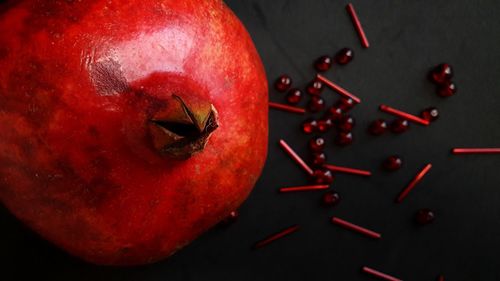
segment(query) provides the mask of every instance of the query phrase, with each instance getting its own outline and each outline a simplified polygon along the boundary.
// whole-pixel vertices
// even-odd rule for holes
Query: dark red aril
[[[331,118],[324,118],[319,120],[318,121],[318,127],[317,127],[319,132],[322,133],[326,132],[327,131],[333,126],[333,122]]]
[[[308,110],[313,113],[318,112],[324,109],[325,105],[325,101],[322,97],[318,96],[311,96],[311,98],[308,104]]]
[[[223,226],[227,226],[233,223],[237,220],[239,216],[239,212],[237,210],[229,213],[229,214],[226,218],[222,220],[220,224]]]
[[[328,117],[332,119],[332,121],[336,121],[341,119],[343,116],[344,111],[340,108],[335,106],[329,108],[327,113]]]
[[[409,126],[409,124],[408,120],[400,118],[398,118],[391,123],[391,131],[394,133],[399,134],[404,132],[408,130]]]
[[[429,107],[421,112],[421,117],[426,120],[429,121],[434,121],[438,119],[439,117],[439,112],[437,108],[433,107]]]
[[[382,165],[385,170],[390,171],[395,171],[401,168],[403,163],[401,157],[397,156],[398,155],[393,155],[384,160],[383,165]]]
[[[321,56],[316,60],[314,65],[315,69],[319,72],[324,72],[330,69],[330,68],[332,64],[332,58],[328,56]]]
[[[322,199],[322,201],[323,205],[328,206],[334,206],[338,204],[340,201],[341,199],[340,194],[334,191],[330,191],[323,194]]]
[[[353,140],[353,136],[351,132],[339,132],[336,137],[335,139],[335,143],[340,146],[346,146],[352,144]]]
[[[292,85],[292,81],[291,77],[285,74],[279,76],[275,83],[275,89],[280,92],[284,92],[290,89],[291,85]]]
[[[338,122],[337,127],[340,131],[345,132],[351,132],[355,124],[355,121],[353,117],[346,115],[347,116],[343,116]]]
[[[311,95],[320,95],[323,89],[323,84],[321,81],[317,80],[312,80],[308,85],[306,89],[307,93]]]
[[[442,97],[448,97],[452,96],[457,92],[457,88],[454,82],[448,81],[443,84],[439,86],[438,85],[437,91],[438,95]]]
[[[312,119],[306,119],[302,124],[302,131],[307,134],[310,134],[316,131],[318,127],[318,124],[316,120]]]
[[[313,137],[309,142],[309,147],[311,151],[316,152],[322,152],[325,146],[325,140],[321,137]]]
[[[311,163],[313,167],[321,167],[326,163],[327,157],[325,153],[323,152],[313,152],[312,155]]]
[[[350,98],[342,97],[336,102],[335,106],[343,110],[343,112],[346,112],[352,109],[356,104],[354,100]]]
[[[337,52],[337,53],[335,56],[335,62],[341,65],[345,65],[349,63],[353,59],[354,55],[354,51],[352,49],[348,48],[344,48]]]
[[[385,120],[381,119],[379,119],[374,121],[369,125],[368,132],[373,135],[377,136],[382,134],[386,132],[388,127],[388,126]]]
[[[314,171],[312,176],[315,184],[329,184],[333,183],[334,177],[330,170],[324,169],[318,169]]]
[[[300,90],[296,88],[292,88],[294,89],[289,90],[286,96],[286,99],[289,104],[298,104],[301,100],[303,96],[303,92]]]
[[[429,79],[434,83],[440,85],[450,81],[453,76],[453,72],[452,67],[448,64],[444,63],[436,66],[430,71],[429,75]]]
[[[415,215],[415,220],[418,224],[422,225],[426,225],[431,223],[434,221],[435,217],[435,215],[433,211],[429,209],[420,209]]]

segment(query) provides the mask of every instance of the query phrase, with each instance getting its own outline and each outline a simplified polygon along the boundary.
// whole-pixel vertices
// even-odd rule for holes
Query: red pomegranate
[[[263,66],[248,34],[240,22],[221,0],[88,0],[84,1],[60,0],[5,1],[0,7],[0,199],[12,213],[44,237],[72,254],[97,264],[127,265],[150,263],[169,256],[235,210],[249,194],[261,172],[267,154],[267,84]]]

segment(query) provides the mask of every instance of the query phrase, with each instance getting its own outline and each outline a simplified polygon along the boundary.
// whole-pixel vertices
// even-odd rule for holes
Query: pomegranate
[[[237,209],[250,192],[262,170],[267,152],[267,82],[261,61],[245,28],[221,0],[192,0],[134,1],[116,0],[58,1],[25,0],[4,2],[0,8],[0,181],[0,200],[17,217],[41,235],[72,254],[94,263],[113,265],[133,265],[153,262],[169,256]]]

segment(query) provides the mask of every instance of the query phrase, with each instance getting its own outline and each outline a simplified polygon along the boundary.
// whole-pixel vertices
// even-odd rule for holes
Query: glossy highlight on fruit
[[[134,265],[154,262],[171,255],[236,210],[252,189],[260,174],[266,158],[268,133],[268,110],[267,81],[260,58],[245,28],[221,0],[197,1],[193,0],[135,1],[116,0],[56,1],[20,0],[11,2],[0,10],[0,191],[0,201],[17,217],[42,236],[72,254],[92,263],[112,265]]]

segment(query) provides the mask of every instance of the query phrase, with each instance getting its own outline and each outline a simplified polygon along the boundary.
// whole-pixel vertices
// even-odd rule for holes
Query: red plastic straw
[[[349,3],[346,7],[346,9],[350,16],[352,20],[357,33],[360,38],[361,43],[364,48],[368,48],[369,47],[369,43],[356,12],[352,3]]]
[[[354,224],[336,217],[332,217],[332,223],[336,224],[347,229],[352,230],[372,238],[379,239],[381,238],[381,234],[378,233],[360,226]]]
[[[351,174],[363,176],[371,176],[372,173],[370,171],[357,169],[339,166],[332,165],[326,164],[328,165],[324,165],[324,167],[333,172],[335,172]]]
[[[329,185],[306,185],[308,186],[304,186],[286,187],[280,188],[280,190],[279,191],[283,193],[291,192],[306,191],[321,190],[328,189],[329,187]]]
[[[299,226],[297,225],[293,225],[277,233],[272,235],[267,238],[256,243],[254,246],[255,249],[261,248],[269,244],[274,241],[290,234],[297,231],[299,228]]]
[[[429,121],[414,115],[401,111],[383,104],[379,106],[379,109],[384,112],[394,115],[413,122],[423,125],[427,126],[431,123]]]
[[[313,173],[313,170],[309,167],[301,157],[297,155],[295,151],[283,140],[280,140],[279,143],[280,145],[291,158],[297,163],[310,175],[314,174]]]
[[[403,281],[403,280],[381,272],[366,266],[365,265],[362,269],[363,272],[370,274],[381,279],[387,280],[390,281]]]
[[[428,173],[432,166],[433,165],[429,163],[420,171],[408,185],[400,194],[397,198],[396,201],[397,203],[401,203],[407,196],[412,189],[422,180],[424,176]]]
[[[500,154],[500,148],[453,148],[452,151],[453,154]]]
[[[325,77],[317,73],[316,78],[319,80],[324,83],[338,93],[343,96],[349,98],[353,100],[354,102],[359,103],[361,102],[360,98],[359,98],[340,86],[329,80]]]
[[[278,103],[270,102],[268,103],[271,109],[272,108],[293,113],[301,114],[305,114],[305,109],[297,107],[287,105]]]

